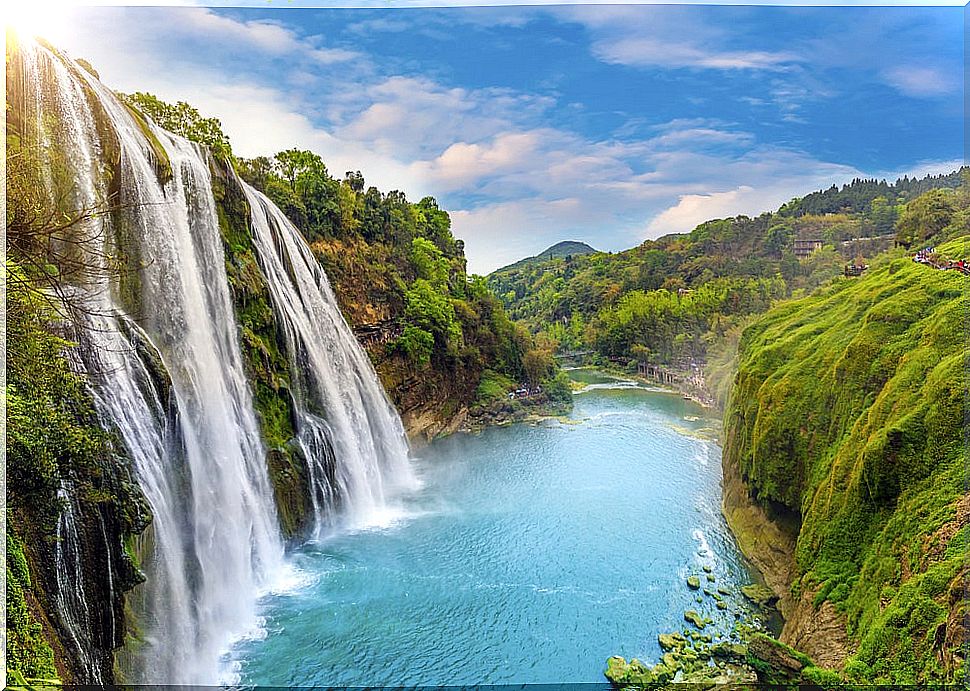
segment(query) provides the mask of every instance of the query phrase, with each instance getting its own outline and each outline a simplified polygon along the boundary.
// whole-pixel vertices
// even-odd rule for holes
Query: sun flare
[[[6,32],[11,32],[16,36],[22,39],[41,37],[48,38],[68,8],[68,2],[42,2],[27,0],[12,0],[4,4],[3,9],[0,13],[3,17]]]

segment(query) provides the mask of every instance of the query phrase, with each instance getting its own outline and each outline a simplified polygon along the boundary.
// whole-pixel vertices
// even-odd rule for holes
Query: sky
[[[565,239],[584,241],[601,250],[618,251],[671,232],[687,232],[706,219],[770,211],[789,199],[860,176],[885,177],[954,171],[963,158],[963,7],[765,7],[683,5],[560,5],[461,7],[297,8],[289,4],[260,2],[257,7],[63,7],[42,17],[38,31],[56,46],[92,63],[108,86],[123,91],[149,91],[168,101],[184,100],[221,121],[238,156],[270,155],[285,148],[307,148],[321,155],[333,176],[355,169],[381,190],[402,189],[413,201],[432,194],[451,215],[455,235],[464,240],[470,272],[485,273]]]

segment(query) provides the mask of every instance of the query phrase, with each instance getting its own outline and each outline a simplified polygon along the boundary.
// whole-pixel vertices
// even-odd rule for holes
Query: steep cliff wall
[[[938,271],[899,257],[873,268],[863,277],[841,281],[805,299],[782,304],[746,330],[739,345],[739,367],[725,418],[725,513],[744,549],[764,571],[769,584],[778,592],[787,619],[782,638],[858,682],[924,683],[961,678],[967,638],[967,540],[970,535],[963,436],[967,387],[966,321],[968,312],[967,278],[954,271]],[[967,255],[966,238],[946,244],[939,251],[956,259]]]

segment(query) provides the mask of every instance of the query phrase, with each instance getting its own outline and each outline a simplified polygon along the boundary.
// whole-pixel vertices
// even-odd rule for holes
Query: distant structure
[[[869,268],[869,266],[860,262],[845,265],[844,270],[844,275],[847,277],[855,277],[860,275]]]
[[[819,239],[795,239],[793,247],[793,252],[796,258],[800,259],[807,258],[816,251],[821,249],[823,245],[823,240]]]

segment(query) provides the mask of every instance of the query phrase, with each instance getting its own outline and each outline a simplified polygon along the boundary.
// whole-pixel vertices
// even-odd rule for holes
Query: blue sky
[[[94,7],[63,10],[41,32],[74,56],[90,59],[108,85],[124,91],[148,90],[167,100],[184,100],[221,119],[237,153],[250,157],[296,146],[319,152],[335,176],[356,168],[382,190],[401,189],[414,199],[431,193],[451,212],[455,233],[465,241],[471,271],[486,272],[563,239],[583,240],[603,250],[620,250],[669,232],[686,232],[703,219],[769,210],[794,196],[860,175],[881,176],[953,170],[963,155],[963,8],[757,7],[574,5],[570,6],[345,9],[140,7]]]

